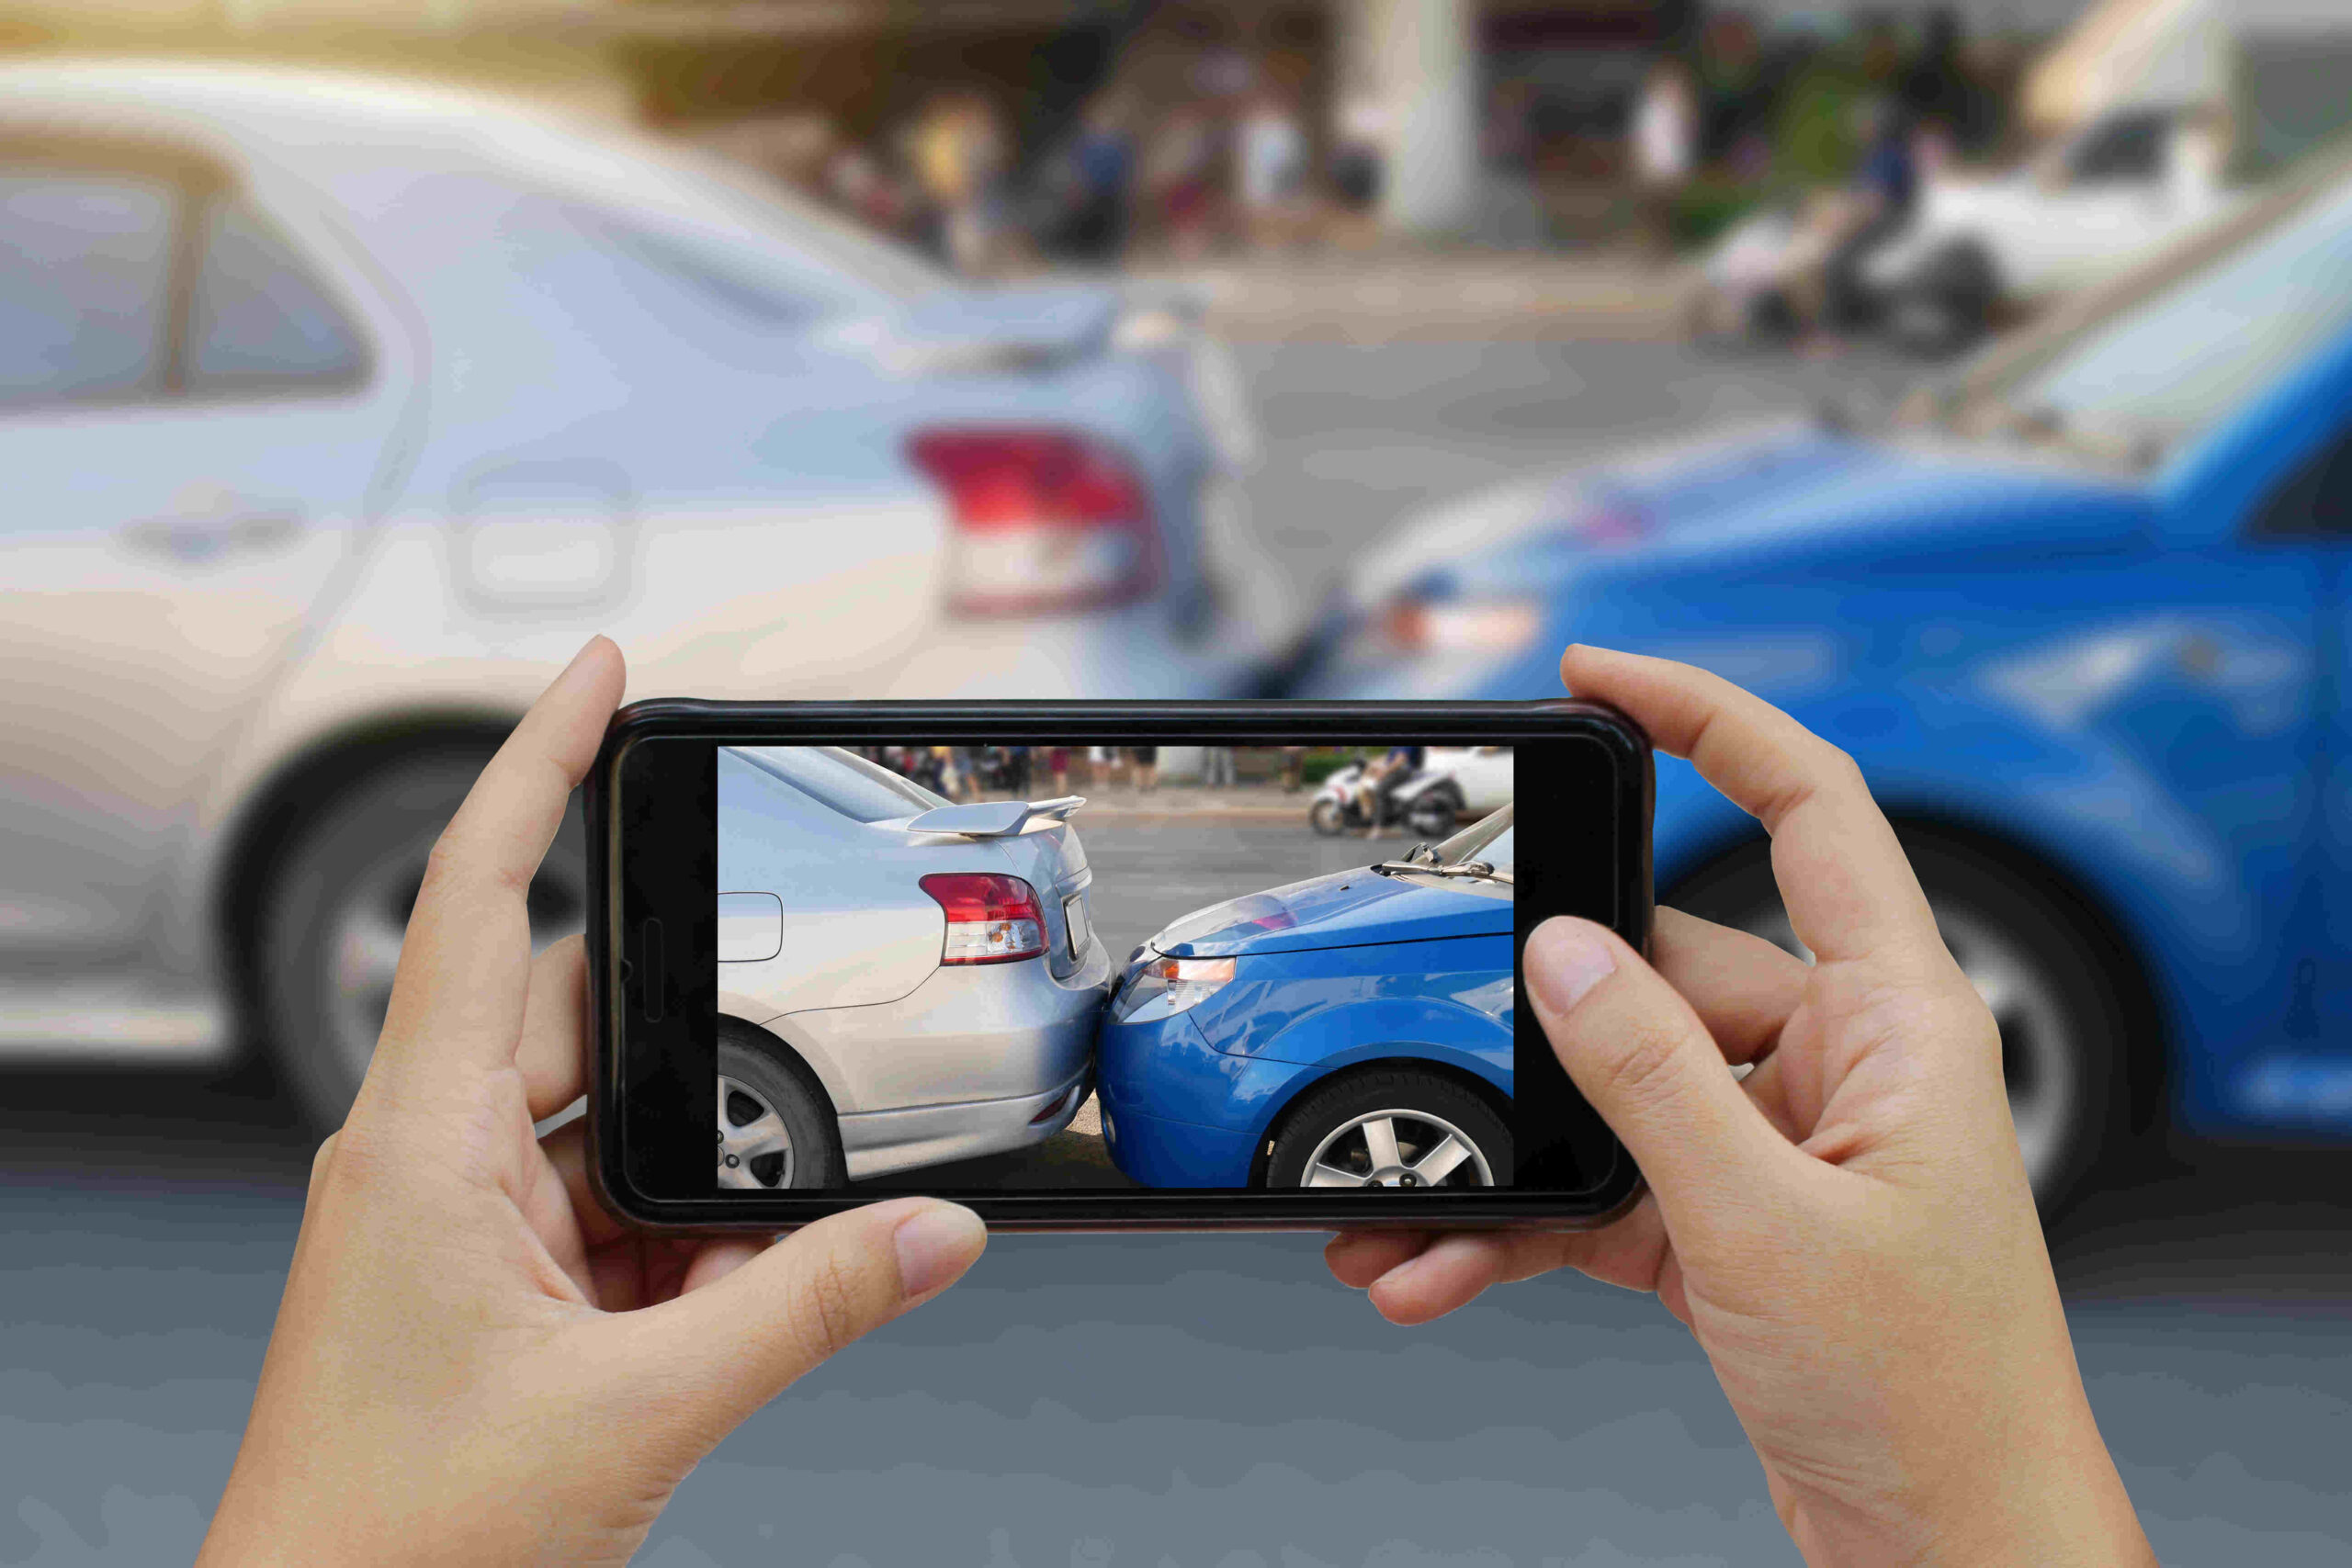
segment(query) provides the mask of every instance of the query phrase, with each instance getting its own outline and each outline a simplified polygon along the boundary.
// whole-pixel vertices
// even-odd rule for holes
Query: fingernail
[[[578,650],[553,684],[562,684],[575,675],[599,641],[605,640],[600,634],[592,637]]]
[[[985,1245],[985,1226],[978,1217],[967,1209],[950,1203],[931,1203],[899,1224],[893,1235],[903,1298],[915,1299],[945,1286],[968,1268]]]
[[[1616,971],[1614,953],[1597,928],[1583,921],[1556,917],[1540,925],[1525,945],[1522,968],[1527,984],[1540,1008],[1555,1014],[1568,1011],[1596,985]]]

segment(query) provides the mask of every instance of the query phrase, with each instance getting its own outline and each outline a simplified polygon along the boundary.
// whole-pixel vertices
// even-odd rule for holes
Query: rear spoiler
[[[978,803],[943,807],[914,817],[906,823],[904,830],[910,833],[945,833],[975,838],[1014,836],[1022,832],[1033,818],[1064,819],[1086,804],[1086,797],[1071,795],[1034,802],[1012,801]]]

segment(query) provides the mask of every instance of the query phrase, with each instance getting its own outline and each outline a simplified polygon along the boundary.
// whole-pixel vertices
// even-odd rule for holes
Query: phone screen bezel
[[[1534,925],[1554,913],[1600,914],[1634,948],[1645,952],[1651,919],[1652,757],[1646,737],[1613,708],[1566,699],[1542,703],[738,703],[662,700],[634,704],[616,715],[585,788],[592,905],[587,941],[595,1061],[589,1111],[590,1169],[601,1200],[635,1225],[676,1232],[782,1230],[899,1192],[753,1196],[716,1192],[692,1139],[707,1132],[717,1026],[717,964],[676,956],[715,952],[717,746],[859,744],[1276,745],[1512,744],[1521,799],[1542,794],[1544,811],[1521,815],[1514,956]],[[1528,1008],[1518,1007],[1514,1111],[1534,1107],[1574,1135],[1521,1154],[1518,1176],[1550,1171],[1556,1185],[1439,1193],[1162,1190],[999,1193],[943,1190],[998,1229],[1076,1230],[1594,1225],[1621,1213],[1640,1191],[1639,1171],[1553,1060]],[[656,940],[662,988],[646,1006],[647,942]]]

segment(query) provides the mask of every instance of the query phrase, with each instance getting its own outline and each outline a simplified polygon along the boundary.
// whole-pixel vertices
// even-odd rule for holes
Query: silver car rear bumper
[[[1084,1097],[1070,1090],[1091,1073],[1112,965],[1098,940],[1073,973],[1057,979],[1043,960],[941,968],[910,994],[893,1002],[864,1007],[812,1010],[778,1019],[770,1027],[805,1047],[835,1100],[849,1177],[858,1179],[1025,1146],[1063,1129]]]
[[[1044,1141],[1067,1128],[1085,1101],[1091,1066],[1090,1063],[1065,1083],[1041,1095],[842,1116],[840,1120],[848,1177],[860,1179],[1019,1148]],[[1039,1122],[1039,1115],[1050,1109],[1053,1113]]]

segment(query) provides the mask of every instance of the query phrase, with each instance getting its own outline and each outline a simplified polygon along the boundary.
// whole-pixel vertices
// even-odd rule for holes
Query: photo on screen
[[[1342,1189],[1453,1191],[1512,1184],[1514,757],[1508,746],[726,746],[717,753],[717,1186],[722,1192]]]

